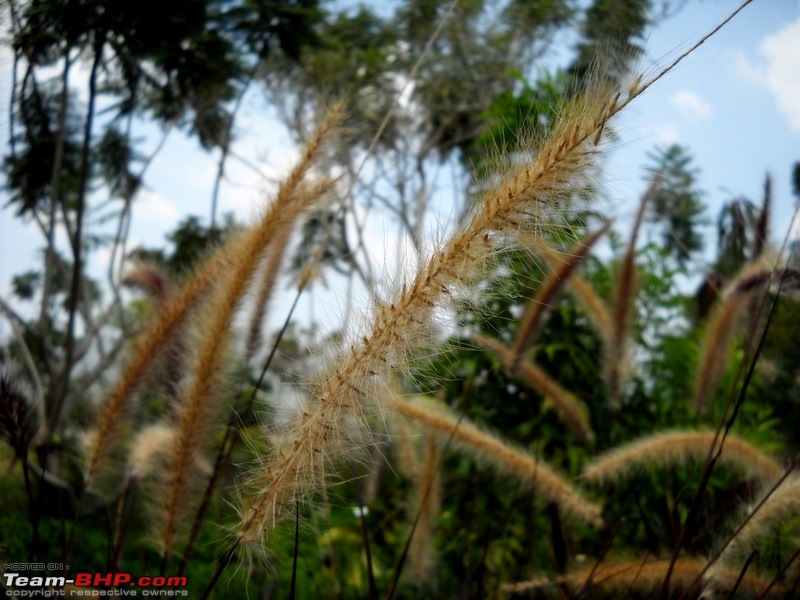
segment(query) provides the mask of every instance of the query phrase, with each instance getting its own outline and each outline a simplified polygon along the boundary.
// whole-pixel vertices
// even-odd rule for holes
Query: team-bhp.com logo
[[[2,575],[5,586],[5,596],[10,597],[30,598],[35,597],[69,597],[134,596],[188,596],[186,577],[172,576],[145,576],[135,577],[126,572],[103,573],[91,573],[79,572],[68,578],[64,576],[33,576],[7,572]]]

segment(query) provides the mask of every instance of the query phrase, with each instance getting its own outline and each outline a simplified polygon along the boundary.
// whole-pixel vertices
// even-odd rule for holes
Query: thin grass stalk
[[[299,505],[296,505],[295,524],[295,540],[293,553],[292,572],[289,593],[290,600],[294,600],[296,593],[297,570],[299,551],[299,542],[300,538],[299,531],[299,524],[300,518]]]
[[[627,587],[625,593],[622,597],[622,600],[626,600],[632,591],[635,584],[642,570],[650,559],[651,555],[649,551],[645,553],[636,574]]]
[[[409,576],[415,586],[424,587],[431,581],[435,567],[435,552],[433,536],[433,522],[440,509],[440,494],[441,490],[440,465],[442,455],[439,445],[439,441],[436,436],[429,436],[426,440],[423,469],[416,478],[415,485],[415,503],[418,508],[418,519],[410,550]]]
[[[364,547],[367,570],[369,593],[369,600],[377,600],[378,596],[377,587],[374,570],[371,546],[364,505],[364,497],[361,482],[359,479],[358,467],[355,462],[353,465],[354,471],[354,479],[356,483],[356,490],[358,505],[359,517]]]
[[[583,261],[592,247],[608,230],[612,222],[608,221],[596,231],[588,235],[569,250],[545,281],[531,302],[517,331],[516,341],[512,350],[513,356],[508,367],[511,375],[516,376],[524,355],[533,342],[538,326],[544,313],[552,304],[554,299],[564,286],[574,271]]]
[[[216,291],[205,310],[208,322],[203,329],[196,355],[190,364],[191,379],[184,389],[179,402],[176,445],[168,465],[165,486],[156,494],[161,507],[157,514],[157,540],[163,557],[173,552],[188,511],[194,505],[192,489],[193,479],[191,467],[197,456],[205,451],[207,433],[217,411],[217,403],[214,396],[220,383],[233,318],[244,298],[244,294],[257,268],[259,260],[266,245],[282,227],[290,227],[301,213],[332,188],[334,182],[327,180],[306,190],[300,189],[301,181],[320,155],[324,146],[330,139],[341,118],[343,105],[335,106],[308,141],[296,166],[281,186],[276,197],[259,223],[242,237],[236,261],[231,264],[229,276]]]
[[[427,501],[427,497],[432,491],[433,482],[429,480],[430,485],[423,490],[421,502],[414,519],[409,536],[406,541],[403,551],[398,561],[390,587],[387,596],[387,600],[393,600],[395,594],[397,589],[404,566],[411,547],[417,526],[421,517],[422,507]],[[447,451],[454,439],[454,437],[464,418],[463,412],[454,423],[445,443],[442,445],[436,468],[438,472],[441,468],[441,463],[443,455]]]
[[[600,552],[596,560],[585,581],[576,594],[578,599],[590,586],[596,574],[606,557],[619,533],[620,530],[624,522],[624,518],[621,518],[616,524],[611,533],[604,542]]]
[[[800,547],[798,547],[788,559],[774,578],[769,583],[763,591],[758,595],[757,600],[761,600],[769,595],[770,592],[777,583],[785,574],[797,558],[800,557]]]
[[[733,600],[740,586],[742,581],[750,566],[753,560],[758,554],[758,550],[754,550],[748,557],[744,564],[738,577],[733,587],[728,595],[728,600]]]

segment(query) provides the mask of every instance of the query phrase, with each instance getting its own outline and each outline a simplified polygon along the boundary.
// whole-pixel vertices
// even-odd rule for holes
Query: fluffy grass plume
[[[590,481],[606,482],[628,476],[637,470],[656,467],[662,469],[692,461],[702,462],[707,456],[714,440],[715,431],[673,431],[654,434],[614,449],[595,459],[584,471],[584,477]],[[765,482],[777,480],[784,471],[779,463],[747,442],[733,435],[727,435],[720,458],[721,463],[748,476]]]
[[[167,275],[162,268],[154,264],[139,264],[127,272],[121,282],[125,286],[141,289],[151,297],[159,306],[163,305],[169,294],[169,281]]]
[[[542,143],[530,162],[514,165],[480,196],[461,228],[456,231],[423,263],[409,284],[403,284],[393,300],[376,304],[370,327],[312,388],[310,409],[274,452],[272,459],[256,476],[255,488],[261,491],[245,505],[235,542],[262,540],[295,497],[318,490],[324,483],[327,464],[353,446],[346,441],[354,437],[352,416],[361,422],[362,414],[376,409],[370,404],[373,391],[395,368],[404,364],[410,352],[429,336],[432,311],[450,294],[449,289],[472,280],[484,270],[491,254],[518,230],[537,231],[547,223],[555,205],[572,197],[576,182],[594,162],[598,152],[593,142],[610,118],[644,88],[634,86],[625,101],[608,89],[597,89],[592,93],[574,99],[567,105],[550,137]]]
[[[694,390],[690,406],[697,413],[704,414],[711,402],[717,385],[724,375],[727,368],[730,350],[746,308],[752,306],[751,301],[756,293],[764,290],[766,281],[761,277],[766,269],[770,273],[777,262],[773,253],[764,252],[758,260],[744,267],[726,289],[718,306],[706,327],[701,347],[699,363],[695,379]]]
[[[164,486],[155,493],[156,510],[154,516],[157,543],[163,555],[174,552],[184,524],[194,504],[198,478],[194,467],[206,449],[210,432],[219,413],[221,390],[217,389],[222,380],[233,319],[244,298],[268,243],[284,228],[290,229],[298,217],[318,199],[332,188],[333,182],[329,180],[303,188],[300,184],[313,165],[320,157],[324,147],[331,139],[343,113],[343,105],[339,104],[332,109],[306,143],[296,166],[279,188],[277,195],[261,219],[235,242],[238,251],[224,278],[218,283],[200,315],[201,322],[195,352],[188,362],[189,380],[183,384],[177,410],[175,446],[168,462]]]
[[[611,335],[608,343],[605,347],[604,369],[611,397],[612,406],[618,406],[623,384],[628,378],[631,370],[630,347],[629,339],[634,317],[638,270],[635,263],[637,240],[648,202],[657,189],[659,178],[656,177],[642,198],[635,218],[625,254],[616,278],[613,307]]]
[[[115,459],[126,439],[125,433],[130,400],[137,386],[146,379],[146,374],[165,344],[173,338],[173,334],[185,320],[186,315],[228,263],[228,252],[218,251],[205,260],[202,266],[194,271],[180,288],[169,295],[157,312],[153,323],[138,339],[119,377],[98,408],[93,429],[86,437],[84,475],[87,490],[99,491],[104,474],[118,464]]]
[[[590,440],[593,434],[590,427],[587,408],[577,397],[562,388],[557,382],[552,379],[540,368],[528,362],[524,362],[518,365],[516,372],[516,378],[527,386],[535,390],[545,398],[550,400],[558,414],[571,430],[584,440]],[[479,334],[473,334],[473,338],[482,346],[499,357],[509,371],[511,371],[515,356],[513,350],[506,347],[496,340]]]
[[[582,591],[581,597],[596,597],[600,594],[613,594],[613,597],[625,597],[632,592],[655,597],[662,584],[670,563],[669,559],[621,559],[607,562],[596,567],[592,564],[576,568],[557,578],[540,577],[524,582],[503,585],[503,590],[509,594],[521,594],[530,595],[543,588],[554,586],[566,586],[570,594],[577,594]],[[684,556],[676,561],[670,579],[673,592],[687,592],[706,565],[706,560]],[[744,576],[738,587],[739,593],[756,594],[762,591],[769,584],[769,580],[748,571]],[[731,590],[740,574],[739,570],[731,569],[720,570],[719,577],[715,582],[715,588],[722,590]],[[703,582],[695,590],[699,594],[707,583]],[[778,590],[773,588],[777,597]]]
[[[143,479],[163,467],[164,459],[175,445],[176,433],[174,428],[163,423],[155,423],[140,430],[136,435],[131,446],[131,450],[128,461],[128,471],[131,479]]]
[[[573,96],[560,113],[549,137],[526,153],[530,160],[515,162],[505,172],[486,185],[460,226],[419,266],[417,273],[386,302],[377,302],[365,332],[310,386],[310,406],[250,481],[251,494],[245,496],[241,519],[231,548],[255,542],[261,544],[295,498],[319,491],[324,485],[330,464],[361,446],[359,430],[365,431],[364,415],[377,410],[387,376],[395,367],[404,365],[411,352],[429,337],[432,313],[450,294],[449,289],[473,281],[485,270],[492,256],[520,231],[535,232],[552,225],[552,215],[583,189],[581,182],[597,159],[597,145],[608,122],[680,61],[682,56],[645,83],[638,77],[624,90],[611,89],[608,79],[598,76],[596,85],[588,87],[586,94]],[[586,502],[572,502],[573,511],[586,514]],[[566,493],[562,480],[551,477],[549,482]]]
[[[797,516],[800,511],[800,476],[792,475],[773,491],[757,511],[751,514],[747,522],[725,548],[721,555],[718,563],[711,570],[713,571],[717,565],[725,565],[750,552],[763,537],[772,531],[774,525],[779,525],[787,519]]]
[[[597,525],[600,521],[601,507],[587,499],[571,484],[543,461],[525,450],[510,445],[491,434],[479,428],[466,419],[459,419],[451,413],[428,403],[412,402],[396,399],[393,404],[396,411],[405,418],[419,422],[436,435],[446,438],[452,437],[455,446],[469,452],[481,461],[488,463],[527,485],[532,485],[549,500],[556,503],[567,513],[580,520]]]
[[[603,343],[608,347],[611,343],[614,333],[613,319],[604,302],[586,279],[579,275],[573,275],[568,283],[570,289],[574,298],[583,308],[586,313],[589,320],[595,328]]]
[[[592,246],[608,231],[612,221],[608,221],[596,231],[588,235],[565,254],[559,255],[559,259],[552,273],[548,276],[531,302],[519,326],[515,343],[513,349],[513,357],[508,367],[512,375],[516,375],[523,360],[524,354],[532,343],[543,315],[553,302],[555,298],[564,287],[569,278],[587,255]]]

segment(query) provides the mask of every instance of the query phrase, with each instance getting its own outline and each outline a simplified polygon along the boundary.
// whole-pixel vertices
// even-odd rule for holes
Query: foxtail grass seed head
[[[730,350],[738,330],[745,309],[749,306],[755,294],[766,289],[769,278],[764,277],[765,272],[772,273],[777,262],[774,253],[764,251],[758,260],[744,267],[724,291],[719,305],[708,323],[704,336],[690,405],[693,411],[700,414],[705,413],[712,401],[717,385],[724,375],[728,366]]]
[[[742,529],[728,544],[720,557],[719,564],[729,565],[736,559],[744,560],[751,550],[776,527],[796,517],[800,512],[800,475],[791,475],[769,495],[757,511],[747,515],[749,519]],[[768,483],[764,487],[771,487],[776,478]]]
[[[156,303],[160,305],[164,303],[169,293],[169,279],[166,273],[159,267],[155,265],[145,264],[139,264],[125,274],[121,282],[125,286],[141,289],[153,299]]]
[[[26,459],[28,450],[38,431],[38,417],[28,394],[9,372],[3,370],[0,374],[0,435],[11,447],[19,458]]]
[[[305,146],[298,163],[279,188],[276,197],[256,224],[241,234],[240,239],[228,243],[235,244],[238,250],[225,276],[214,288],[210,298],[198,316],[200,320],[194,354],[188,364],[189,377],[183,388],[178,404],[175,448],[171,455],[163,488],[157,492],[160,509],[156,511],[154,520],[160,549],[164,555],[174,552],[192,508],[199,499],[196,468],[207,450],[209,435],[217,422],[224,396],[220,385],[225,379],[225,364],[229,349],[231,325],[264,255],[264,250],[282,228],[291,228],[300,216],[322,196],[332,189],[334,182],[327,179],[303,186],[303,180],[333,137],[343,112],[343,105],[338,105],[322,121]]]
[[[258,476],[265,484],[244,514],[239,530],[239,539],[246,541],[262,540],[294,498],[318,490],[324,484],[326,468],[344,451],[343,440],[360,437],[347,430],[345,415],[354,415],[356,422],[363,422],[363,415],[375,410],[373,389],[399,365],[404,365],[410,353],[428,334],[433,310],[444,302],[444,290],[476,279],[503,241],[520,230],[536,231],[549,221],[559,204],[570,199],[576,182],[593,164],[598,152],[591,141],[616,111],[617,101],[609,89],[604,88],[582,97],[577,97],[567,104],[550,137],[532,154],[529,162],[513,165],[482,192],[465,222],[423,263],[410,281],[399,289],[392,300],[377,305],[372,315],[372,324],[319,381],[313,388],[312,395],[316,400],[284,444],[278,447],[264,473]],[[572,490],[548,469],[542,468],[537,483],[566,494]],[[582,501],[574,500],[573,512],[591,512]]]
[[[552,578],[548,577],[539,577],[529,581],[504,585],[502,590],[509,594],[520,594],[531,595],[538,589],[565,586],[570,594],[577,594],[581,589],[586,597],[592,597],[599,594],[627,594],[634,592],[650,596],[657,594],[663,582],[670,564],[670,560],[653,558],[637,559],[614,559],[608,558],[599,565],[590,564],[572,569],[563,575]],[[706,565],[705,559],[693,557],[679,557],[675,563],[670,578],[672,592],[688,592]],[[738,588],[740,593],[757,594],[766,588],[770,580],[749,571],[744,576]],[[714,587],[722,591],[732,590],[740,574],[739,570],[727,568],[720,571]],[[706,597],[703,592],[709,582],[701,580],[693,591],[691,597]]]
[[[583,478],[597,482],[609,482],[625,477],[629,477],[639,470],[656,469],[661,470],[683,465],[691,461],[702,464],[714,444],[715,453],[719,449],[720,439],[715,440],[716,431],[671,431],[654,434],[613,449],[595,459],[584,470]],[[765,482],[773,481],[779,478],[783,471],[779,462],[762,452],[746,441],[731,434],[725,440],[720,458],[721,463],[752,478]]]
[[[556,412],[568,427],[583,440],[590,441],[593,435],[589,422],[588,410],[583,402],[564,389],[541,369],[528,362],[522,362],[516,366],[516,379],[537,392],[543,397],[551,402]],[[507,348],[498,341],[480,334],[473,334],[474,339],[482,346],[499,357],[509,371],[514,370],[514,362],[516,357],[511,349]]]
[[[401,369],[415,348],[429,335],[431,319],[435,309],[446,303],[445,290],[476,281],[491,263],[491,257],[519,232],[535,233],[553,222],[553,218],[585,185],[584,179],[600,153],[594,141],[601,137],[608,121],[669,70],[670,66],[648,81],[622,92],[612,88],[606,78],[598,77],[596,85],[585,94],[568,99],[548,138],[520,153],[527,159],[514,163],[484,186],[461,225],[424,260],[414,275],[388,301],[376,303],[369,325],[346,348],[340,358],[310,387],[310,407],[283,442],[276,447],[269,461],[253,478],[257,492],[248,499],[235,538],[243,543],[264,541],[265,536],[286,513],[286,508],[296,499],[319,491],[325,484],[326,473],[337,459],[356,448],[366,428],[364,417],[380,409],[381,393],[375,393],[396,368]],[[577,496],[571,486],[547,467],[534,461],[539,470],[528,474],[546,493],[566,506],[567,510],[592,522],[599,518],[599,508]],[[527,470],[532,463],[512,452],[506,456],[511,463]],[[351,428],[361,422],[360,433]]]
[[[132,440],[131,449],[128,461],[128,472],[131,479],[143,479],[164,467],[165,458],[173,449],[176,436],[175,428],[160,422],[141,429]]]
[[[585,311],[590,322],[595,328],[603,343],[607,347],[611,345],[614,334],[614,327],[612,317],[605,303],[586,279],[579,275],[573,275],[569,282],[570,289],[574,298]]]
[[[555,263],[555,267],[531,302],[519,326],[513,351],[513,358],[509,365],[509,370],[513,376],[517,373],[522,362],[524,354],[533,342],[538,326],[547,308],[552,305],[555,298],[564,287],[571,276],[587,255],[592,246],[607,232],[611,224],[610,220],[596,231],[588,235],[572,248]]]
[[[480,461],[490,464],[504,473],[512,476],[524,484],[533,486],[549,500],[556,503],[567,513],[579,520],[596,525],[600,523],[601,508],[596,504],[586,499],[582,493],[542,460],[522,449],[508,444],[496,436],[479,428],[464,418],[459,418],[442,408],[432,406],[429,402],[409,401],[395,399],[393,408],[403,417],[421,423],[432,433],[444,439],[452,438],[456,447],[468,452]]]

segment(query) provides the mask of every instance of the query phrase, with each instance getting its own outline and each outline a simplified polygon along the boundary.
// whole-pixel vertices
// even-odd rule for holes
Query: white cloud
[[[682,142],[678,129],[674,125],[668,124],[662,124],[660,125],[653,125],[645,127],[645,131],[646,135],[656,137],[656,144],[660,146],[668,146]]]
[[[176,206],[158,193],[151,190],[142,190],[138,195],[134,203],[133,210],[133,217],[135,221],[142,223],[157,223],[169,227],[179,218],[180,212]]]
[[[682,90],[673,95],[670,100],[673,105],[686,117],[693,119],[702,120],[709,119],[713,114],[713,109],[710,103],[704,99],[698,94],[689,90]]]
[[[790,124],[793,129],[800,131],[800,17],[793,22],[777,32],[764,38],[761,43],[759,50],[766,61],[765,76],[767,87],[773,94],[780,109],[788,118]]]
[[[763,65],[759,65],[756,61],[752,60],[742,48],[726,48],[725,51],[729,59],[733,65],[733,70],[739,77],[755,86],[762,87],[767,87],[767,80]]]

